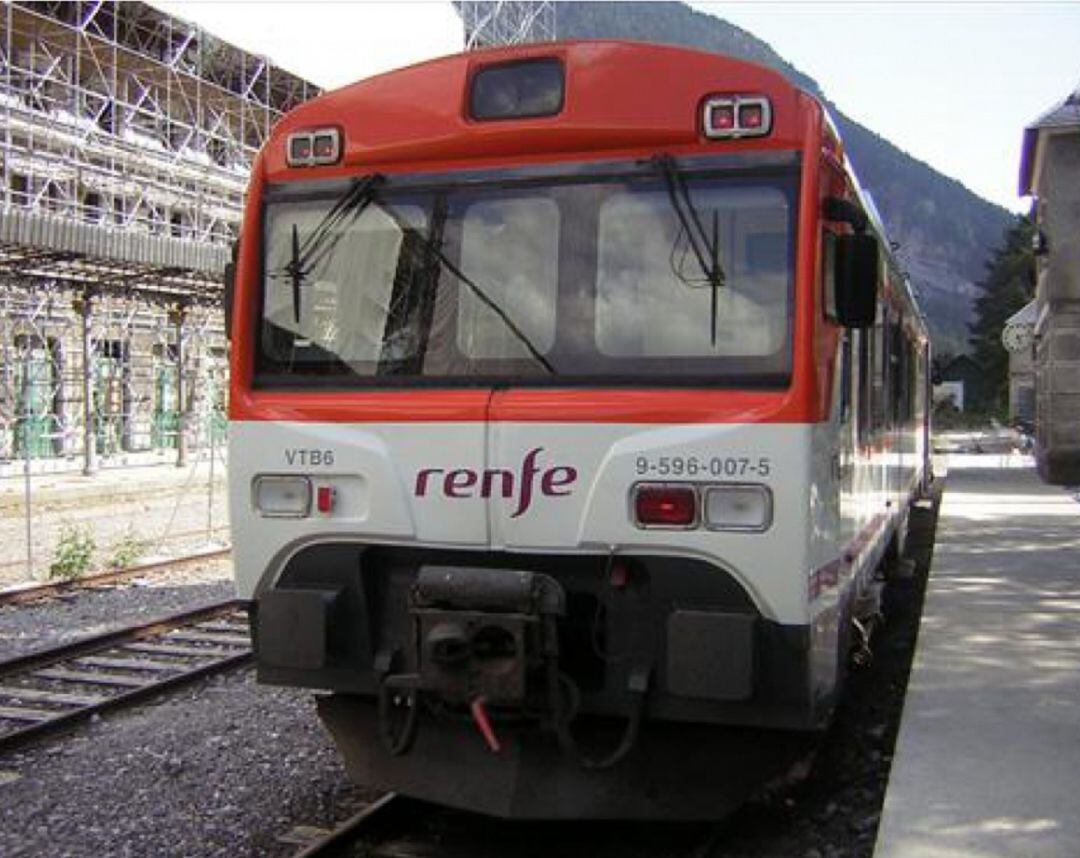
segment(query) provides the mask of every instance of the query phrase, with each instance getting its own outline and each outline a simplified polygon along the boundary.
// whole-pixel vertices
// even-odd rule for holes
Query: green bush
[[[63,528],[52,562],[49,567],[49,578],[70,581],[79,578],[89,570],[96,545],[90,528],[68,525]]]

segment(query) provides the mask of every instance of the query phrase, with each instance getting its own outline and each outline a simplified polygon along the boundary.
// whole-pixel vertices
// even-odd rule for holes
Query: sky
[[[1080,0],[746,0],[719,2],[691,2],[692,7],[727,20],[769,43],[781,56],[815,80],[842,112],[984,197],[1014,211],[1026,211],[1030,202],[1017,196],[1017,177],[1023,128],[1080,86]],[[333,2],[326,0],[184,0],[155,4],[326,88],[335,87],[384,71],[461,50],[464,31],[448,0]]]

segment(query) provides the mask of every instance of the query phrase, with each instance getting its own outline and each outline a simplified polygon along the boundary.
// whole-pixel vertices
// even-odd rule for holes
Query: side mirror
[[[865,233],[837,236],[834,259],[835,305],[837,320],[841,325],[850,328],[865,328],[873,326],[876,317],[877,289],[880,266],[878,241],[874,235]]]
[[[235,290],[235,282],[239,245],[239,241],[233,242],[231,261],[226,264],[223,275],[223,302],[224,324],[226,339],[231,342],[232,334],[233,305]]]

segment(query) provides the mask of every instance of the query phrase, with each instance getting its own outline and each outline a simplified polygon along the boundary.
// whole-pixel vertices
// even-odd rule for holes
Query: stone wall
[[[1047,242],[1048,252],[1040,257],[1037,290],[1039,317],[1036,329],[1037,448],[1040,473],[1047,482],[1059,484],[1080,484],[1080,129],[1074,128],[1067,131],[1049,133],[1040,174],[1037,178],[1038,193],[1037,220]]]

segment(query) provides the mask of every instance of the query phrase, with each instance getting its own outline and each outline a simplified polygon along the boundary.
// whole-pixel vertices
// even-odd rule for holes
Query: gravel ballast
[[[317,720],[310,691],[256,686],[251,670],[238,670],[133,709],[104,716],[73,731],[0,756],[0,856],[289,856],[298,848],[280,840],[298,825],[326,826],[354,812],[371,794],[349,783],[330,740]],[[497,826],[504,847],[499,854],[636,858],[640,855],[708,858],[871,858],[917,627],[924,581],[932,547],[932,514],[917,510],[913,542],[918,567],[914,576],[894,583],[886,605],[888,621],[874,638],[874,668],[854,672],[838,715],[806,780],[757,800],[715,826],[574,825],[570,826]],[[196,606],[232,593],[225,564],[216,579],[162,580],[163,584],[94,592],[0,611],[0,651],[41,646],[48,640],[82,636],[105,627]],[[491,823],[459,814],[449,828],[464,828],[483,839]]]
[[[360,792],[349,784],[329,740],[316,719],[310,693],[257,687],[249,669],[210,680],[161,702],[99,719],[66,737],[45,740],[30,749],[0,757],[0,854],[7,856],[189,856],[289,855],[297,848],[277,841],[297,824],[331,826],[339,816],[359,806]]]

